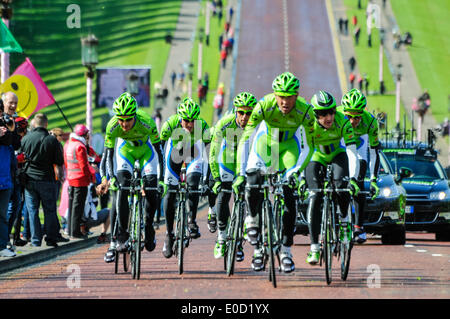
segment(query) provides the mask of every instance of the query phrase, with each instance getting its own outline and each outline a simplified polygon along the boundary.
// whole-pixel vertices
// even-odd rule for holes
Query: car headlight
[[[448,191],[444,191],[434,192],[430,193],[430,199],[435,200],[443,200],[447,198],[450,198],[450,191],[446,190]]]
[[[395,187],[385,187],[381,189],[380,195],[387,198],[394,197],[398,196],[399,194],[398,189]]]

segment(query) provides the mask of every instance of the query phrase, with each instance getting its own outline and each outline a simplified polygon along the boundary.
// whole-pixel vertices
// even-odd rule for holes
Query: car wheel
[[[388,233],[382,234],[381,240],[382,244],[387,245],[404,245],[406,241],[406,233],[405,228],[404,226],[395,229]]]

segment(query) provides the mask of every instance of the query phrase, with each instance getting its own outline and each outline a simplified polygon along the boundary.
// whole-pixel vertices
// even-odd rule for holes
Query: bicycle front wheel
[[[186,218],[185,214],[186,214],[185,204],[184,200],[179,203],[178,209],[177,220],[177,233],[176,231],[177,236],[176,241],[178,262],[179,274],[182,274],[184,270],[183,267],[184,250],[185,246],[184,244],[186,233]]]
[[[241,208],[240,210],[241,203],[239,202],[235,205],[234,205],[229,228],[229,237],[227,241],[226,269],[227,275],[229,276],[234,274],[234,267],[236,252],[237,247],[240,223],[241,217],[240,219],[240,214]]]
[[[340,244],[340,249],[341,269],[341,279],[345,281],[347,278],[349,270],[350,265],[351,253],[353,245],[353,240],[352,242],[353,234],[353,229],[352,216],[350,211],[349,214],[349,219],[348,223],[349,226],[346,233],[343,233],[346,235],[344,239],[340,234],[339,238],[341,239]]]
[[[270,201],[265,200],[263,204],[265,219],[267,235],[266,240],[266,249],[268,257],[269,267],[269,281],[271,281],[274,288],[276,288],[276,278],[275,269],[274,250],[274,221]]]
[[[332,265],[333,243],[333,229],[331,217],[331,208],[328,200],[325,196],[323,206],[323,217],[324,229],[323,248],[325,267],[326,281],[329,286],[332,280]]]

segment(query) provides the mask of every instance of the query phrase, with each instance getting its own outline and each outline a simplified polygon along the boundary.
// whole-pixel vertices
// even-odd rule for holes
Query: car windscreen
[[[381,175],[394,174],[392,169],[390,166],[385,154],[380,151],[379,153],[380,157],[380,163],[379,168],[378,175]],[[370,178],[370,165],[367,165],[366,174],[365,178]]]
[[[432,159],[419,157],[411,154],[398,154],[396,157],[394,153],[388,153],[387,156],[394,170],[398,171],[401,167],[405,167],[411,170],[413,175],[407,179],[416,180],[428,180],[445,179],[444,174],[438,162]]]

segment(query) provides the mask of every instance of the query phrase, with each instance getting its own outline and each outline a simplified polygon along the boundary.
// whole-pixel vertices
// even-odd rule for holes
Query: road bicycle
[[[180,174],[180,180],[177,190],[169,190],[169,192],[177,193],[177,203],[175,219],[176,220],[175,231],[174,252],[178,260],[178,264],[179,274],[182,274],[184,270],[184,250],[188,247],[190,242],[192,239],[189,234],[188,224],[187,223],[186,200],[189,193],[197,193],[202,194],[204,193],[200,190],[189,189],[186,180],[186,165],[183,163]]]
[[[246,206],[245,195],[244,191],[240,191],[239,194],[235,195],[234,198],[232,213],[230,217],[230,222],[227,231],[225,254],[224,263],[224,267],[228,276],[234,274],[234,268],[236,257],[237,248],[239,244],[243,245],[244,237],[244,233],[243,228],[246,211]],[[230,190],[220,190],[226,192],[233,192]]]
[[[141,268],[141,254],[144,247],[145,239],[146,214],[144,213],[143,202],[144,190],[158,191],[158,187],[144,187],[144,183],[141,174],[139,160],[136,160],[134,166],[132,178],[130,180],[130,187],[119,186],[120,190],[129,192],[128,196],[129,210],[128,231],[129,235],[128,244],[128,251],[124,255],[124,269],[126,273],[128,270],[128,263],[131,267],[131,274],[133,279],[140,280]],[[116,264],[115,269],[117,274],[118,267],[119,253],[116,251]]]
[[[326,170],[326,175],[323,189],[309,189],[311,191],[324,193],[322,205],[322,215],[321,230],[319,239],[320,243],[320,267],[324,261],[326,281],[329,286],[332,281],[332,263],[333,255],[340,260],[340,274],[342,280],[346,280],[348,275],[350,265],[351,253],[353,246],[354,217],[353,216],[354,199],[352,196],[350,200],[349,210],[347,214],[348,218],[346,222],[337,222],[338,217],[337,208],[337,193],[342,192],[350,192],[348,188],[339,189],[334,185],[333,174],[333,166],[329,163]],[[360,192],[364,194],[369,192]]]
[[[280,254],[280,246],[281,242],[275,220],[274,212],[270,198],[270,186],[271,188],[270,180],[274,179],[279,180],[282,174],[282,170],[275,173],[262,173],[263,183],[259,185],[246,185],[247,189],[258,188],[263,195],[261,219],[261,243],[263,248],[264,258],[264,267],[269,263],[269,281],[272,282],[273,287],[276,288],[276,279],[275,256],[277,257],[279,267],[278,270],[281,271],[281,266],[279,252]],[[280,226],[281,228],[281,221]]]

